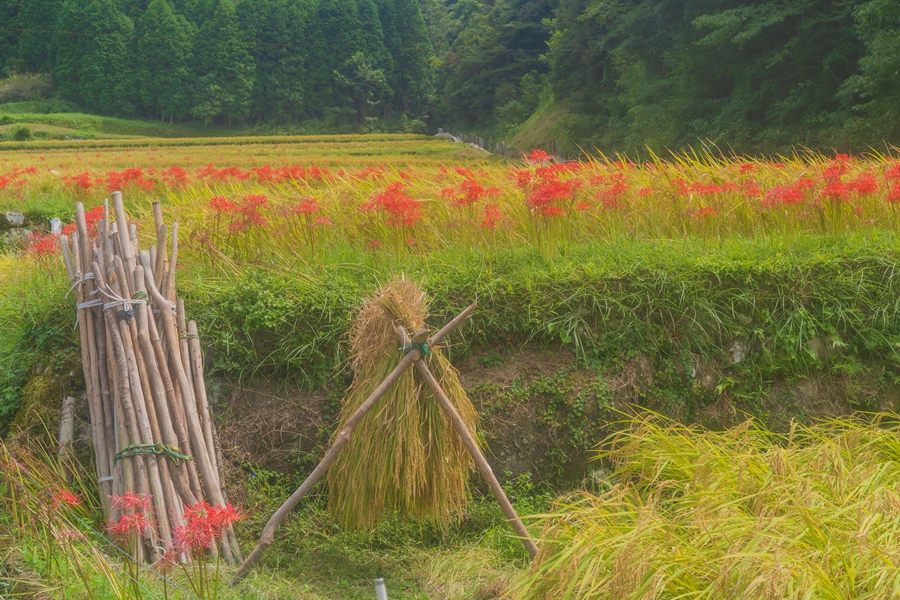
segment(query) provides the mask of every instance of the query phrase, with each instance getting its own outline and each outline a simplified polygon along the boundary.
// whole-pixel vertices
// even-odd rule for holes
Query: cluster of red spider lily
[[[888,158],[862,159],[840,154],[826,160],[815,156],[804,162],[675,161],[637,164],[619,161],[554,163],[547,154],[536,150],[520,166],[435,166],[433,170],[394,169],[381,165],[332,170],[320,166],[269,165],[247,168],[210,165],[193,168],[178,165],[162,169],[133,167],[118,171],[85,171],[81,173],[46,175],[43,168],[18,166],[0,175],[0,195],[21,196],[33,188],[70,190],[93,195],[93,188],[131,190],[129,198],[168,189],[173,198],[183,195],[194,208],[199,200],[213,218],[213,227],[202,231],[205,240],[241,245],[241,233],[282,228],[310,247],[319,243],[313,228],[333,227],[346,238],[376,248],[390,239],[425,242],[424,248],[452,232],[453,238],[498,243],[507,240],[532,240],[544,225],[565,218],[566,228],[555,228],[553,235],[591,238],[613,231],[644,235],[684,235],[734,232],[751,235],[781,230],[834,232],[861,225],[897,226],[900,221],[900,162]],[[56,238],[37,231],[24,245],[26,252],[43,257],[56,251]]]
[[[184,508],[184,524],[176,528],[173,533],[175,547],[179,550],[194,555],[211,548],[215,542],[221,538],[223,529],[244,518],[244,514],[229,503],[222,507],[210,506],[205,500]],[[110,496],[111,506],[115,509],[122,511],[118,519],[107,524],[107,530],[116,540],[125,541],[134,534],[140,535],[146,533],[153,525],[147,516],[150,512],[150,495],[128,492],[119,496]]]

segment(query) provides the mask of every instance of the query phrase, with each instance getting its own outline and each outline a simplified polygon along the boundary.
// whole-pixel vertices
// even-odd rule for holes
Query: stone
[[[22,227],[25,223],[25,216],[23,213],[15,211],[8,211],[5,213],[5,217],[8,224],[13,227]]]

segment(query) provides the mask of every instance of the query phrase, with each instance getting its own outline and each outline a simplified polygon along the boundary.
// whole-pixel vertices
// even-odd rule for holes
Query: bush
[[[14,74],[3,80],[0,80],[0,103],[13,102],[42,99],[48,98],[53,89],[53,84],[52,79],[49,75],[43,74]]]
[[[11,129],[11,137],[13,141],[29,141],[34,139],[31,129],[25,126],[19,126]]]

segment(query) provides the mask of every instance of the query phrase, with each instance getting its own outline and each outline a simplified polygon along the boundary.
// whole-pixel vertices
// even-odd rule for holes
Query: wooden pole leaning
[[[410,352],[405,355],[394,369],[385,379],[346,421],[323,458],[313,471],[300,486],[269,519],[256,546],[243,562],[229,584],[233,586],[243,580],[265,551],[274,541],[275,531],[279,525],[325,474],[349,441],[354,429],[385,393],[416,360],[418,353]],[[426,343],[430,346],[436,345],[467,319],[477,305],[472,304],[441,329]]]
[[[427,384],[463,442],[490,488],[511,526],[532,559],[537,553],[538,549],[505,493],[486,459],[478,446],[477,442],[447,395],[424,361],[419,348],[413,348],[408,355],[415,355],[415,367]],[[410,339],[406,330],[397,325],[396,330],[399,339],[404,346],[410,346]],[[419,342],[413,338],[412,343]]]

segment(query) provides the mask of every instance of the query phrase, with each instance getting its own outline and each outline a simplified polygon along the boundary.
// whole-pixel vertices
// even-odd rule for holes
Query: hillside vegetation
[[[583,150],[634,153],[648,146],[658,153],[708,142],[743,153],[769,154],[801,147],[848,152],[898,142],[897,45],[900,11],[891,0],[712,1],[708,0],[499,0],[492,2],[449,0],[225,0],[132,2],[128,0],[24,0],[0,5],[0,74],[0,102],[20,103],[20,112],[81,112],[182,123],[279,128],[295,133],[397,131],[432,132],[443,126],[514,140],[525,150],[537,147],[576,155]],[[153,135],[174,135],[178,128],[146,128]]]

